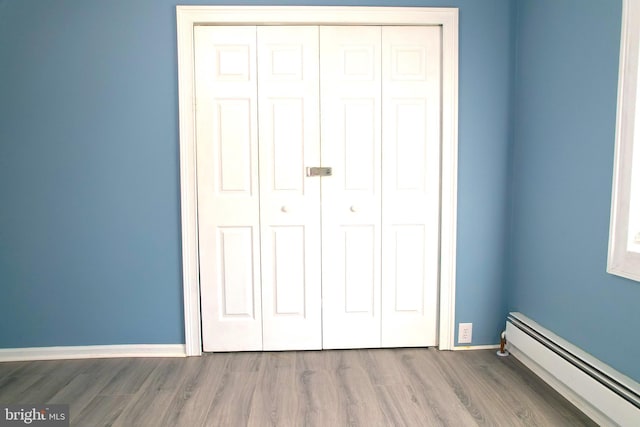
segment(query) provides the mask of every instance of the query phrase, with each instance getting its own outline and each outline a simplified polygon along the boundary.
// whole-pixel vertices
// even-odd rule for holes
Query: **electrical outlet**
[[[472,323],[459,323],[458,343],[463,344],[471,344],[472,342]]]

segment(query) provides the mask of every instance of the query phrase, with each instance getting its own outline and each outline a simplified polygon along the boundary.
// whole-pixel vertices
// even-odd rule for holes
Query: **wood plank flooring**
[[[105,359],[0,363],[0,403],[70,403],[71,426],[136,426],[320,426],[594,426],[593,422],[512,357],[498,358],[493,350],[479,351],[443,352],[433,349],[377,349],[359,350],[207,354],[199,358],[169,359]]]

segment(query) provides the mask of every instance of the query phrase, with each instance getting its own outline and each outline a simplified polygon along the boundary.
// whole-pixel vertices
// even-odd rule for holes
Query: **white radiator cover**
[[[519,312],[513,312],[508,315],[506,331],[507,347],[509,352],[597,423],[604,426],[640,426],[640,384],[610,367]]]

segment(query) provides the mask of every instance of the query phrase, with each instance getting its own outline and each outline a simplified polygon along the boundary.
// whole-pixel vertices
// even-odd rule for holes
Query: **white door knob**
[[[350,211],[352,212],[356,212],[358,210],[357,206],[353,205],[350,207]]]
[[[289,209],[286,205],[283,205],[281,208],[281,212],[286,213],[290,210]]]

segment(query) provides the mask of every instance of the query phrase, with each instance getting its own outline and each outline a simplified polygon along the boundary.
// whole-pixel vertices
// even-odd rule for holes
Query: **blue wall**
[[[0,348],[38,346],[184,342],[182,303],[178,153],[175,0],[108,1],[104,0],[0,0],[0,243]],[[474,323],[474,345],[495,343],[506,313],[505,271],[510,89],[512,54],[512,2],[508,0],[392,1],[354,0],[351,5],[450,6],[460,7],[460,143],[457,320]],[[300,1],[276,3],[320,5],[327,1]]]
[[[513,225],[512,229],[509,308],[523,313],[632,378],[640,380],[640,346],[638,330],[640,323],[640,284],[607,274],[606,269],[615,127],[621,8],[621,0],[523,0],[518,3],[517,35],[516,120],[513,154]]]
[[[176,122],[176,83],[173,11],[169,6],[152,6],[153,2],[19,1],[5,1],[0,9],[0,167],[0,347],[144,343],[176,343],[183,342],[181,273],[180,262],[178,152]]]

